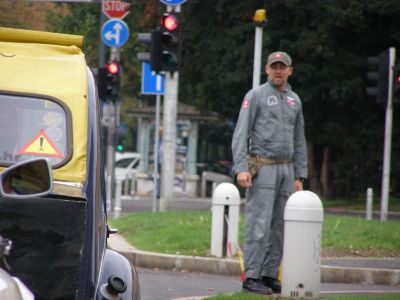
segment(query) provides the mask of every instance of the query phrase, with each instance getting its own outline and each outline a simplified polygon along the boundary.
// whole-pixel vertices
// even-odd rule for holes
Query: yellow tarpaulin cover
[[[0,28],[0,90],[18,93],[25,93],[50,96],[60,100],[70,109],[72,117],[72,158],[64,165],[52,172],[55,180],[78,182],[84,183],[86,178],[87,117],[88,113],[86,61],[81,49],[83,41],[81,36],[68,35],[34,31]]]

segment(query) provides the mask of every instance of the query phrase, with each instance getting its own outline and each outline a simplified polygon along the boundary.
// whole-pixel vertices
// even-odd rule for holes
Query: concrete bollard
[[[373,192],[372,188],[368,188],[367,191],[366,211],[366,220],[372,220],[373,202]]]
[[[131,176],[130,191],[130,195],[132,196],[136,194],[136,170],[132,170],[130,174]]]
[[[211,244],[211,255],[218,257],[226,256],[231,257],[235,256],[237,252],[236,248],[238,237],[239,219],[240,195],[236,186],[230,183],[220,183],[214,190],[212,198],[212,221]]]
[[[321,239],[323,216],[323,209],[321,201],[317,195],[309,191],[300,191],[291,195],[286,204],[284,215],[284,244],[282,265],[283,269],[282,276],[282,297],[302,298],[306,297],[311,298],[319,297],[320,293],[320,269],[321,247]]]
[[[122,210],[122,204],[121,200],[122,194],[122,183],[125,178],[123,177],[116,177],[115,182],[116,182],[115,199],[114,208],[114,212],[118,212]]]

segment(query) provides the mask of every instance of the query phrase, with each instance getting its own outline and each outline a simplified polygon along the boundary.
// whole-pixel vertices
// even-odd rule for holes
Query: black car
[[[99,104],[93,76],[86,64],[85,57],[82,51],[83,37],[79,36],[34,31],[0,28],[0,65],[2,70],[0,77],[0,167],[4,172],[20,170],[14,174],[14,188],[10,189],[6,182],[2,182],[2,194],[0,198],[0,235],[12,241],[13,249],[8,259],[12,275],[19,278],[33,293],[37,299],[140,299],[139,282],[135,269],[125,257],[107,248],[107,238],[110,232],[107,222],[104,175],[102,158]],[[45,173],[34,169],[29,175],[33,183],[22,179],[21,169],[29,169],[37,158],[45,158],[50,168],[51,187],[49,191],[39,188]]]

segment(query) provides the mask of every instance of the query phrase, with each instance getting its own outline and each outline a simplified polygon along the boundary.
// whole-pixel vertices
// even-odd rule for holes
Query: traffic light
[[[99,98],[104,101],[109,100],[116,101],[118,97],[120,90],[120,81],[121,69],[120,65],[118,61],[110,61],[104,66],[106,67],[99,68],[98,73],[98,88]]]
[[[124,150],[124,146],[122,142],[119,142],[117,145],[116,150],[119,152],[123,152]]]
[[[149,33],[139,33],[137,37],[138,41],[145,44],[151,44],[151,34]],[[145,63],[150,63],[150,61],[151,57],[150,52],[141,52],[137,53],[137,59]]]
[[[119,62],[115,61],[110,61],[110,62],[106,64],[107,76],[107,84],[108,96],[110,96],[110,99],[114,101],[117,100],[119,94],[120,88],[120,76],[121,70]]]
[[[396,103],[400,103],[400,63],[396,63],[393,70],[393,102]]]
[[[161,69],[162,43],[161,45],[162,32],[160,29],[156,29],[149,33],[138,33],[138,40],[143,43],[150,45],[149,52],[139,52],[136,57],[141,61],[149,64],[152,71],[159,73]]]
[[[390,63],[390,58],[389,49],[387,49],[376,56],[368,57],[368,65],[370,70],[367,74],[367,78],[371,83],[370,87],[366,88],[367,95],[376,98],[377,103],[386,105],[388,96],[388,82]]]
[[[165,13],[160,21],[161,25],[162,34],[161,39],[162,50],[161,61],[161,67],[162,71],[174,72],[178,70],[179,61],[180,57],[180,32],[179,13]]]

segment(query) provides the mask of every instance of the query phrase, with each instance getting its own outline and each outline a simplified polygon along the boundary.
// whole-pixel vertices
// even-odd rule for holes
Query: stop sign
[[[126,2],[121,1],[117,0],[104,0],[103,2],[102,9],[103,13],[109,18],[113,18],[122,19],[129,13],[129,4]]]

